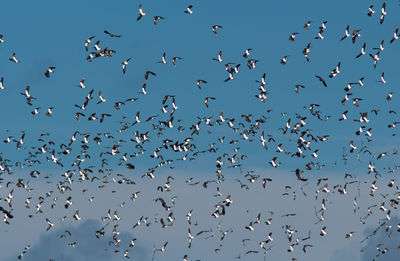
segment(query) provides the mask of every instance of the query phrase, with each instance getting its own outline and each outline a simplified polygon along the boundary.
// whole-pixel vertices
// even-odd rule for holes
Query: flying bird
[[[126,60],[122,62],[122,71],[124,75],[126,72],[126,67],[129,63],[129,61],[133,58],[131,57]]]
[[[148,14],[144,13],[143,9],[142,4],[139,4],[139,14],[136,20],[138,21],[144,16]]]
[[[216,36],[218,34],[217,29],[224,28],[222,26],[218,25],[213,25],[212,27],[212,31]]]
[[[104,30],[104,33],[109,35],[111,37],[115,37],[119,38],[123,35],[117,35],[113,34],[106,30]]]
[[[317,75],[314,76],[318,79],[320,80],[318,81],[321,81],[324,86],[327,87],[327,83],[326,82],[321,76]]]
[[[9,60],[15,63],[19,63],[21,61],[16,58],[16,53],[15,52],[13,53],[11,58],[9,58]]]
[[[161,16],[154,16],[153,22],[155,26],[156,25],[157,26],[158,25],[158,21],[160,20],[164,20],[165,18]]]
[[[183,12],[189,14],[193,14],[193,9],[192,11],[193,5],[191,4],[186,8],[187,9]]]
[[[49,78],[51,73],[54,73],[54,69],[56,69],[56,67],[52,66],[53,67],[49,67],[44,74],[45,74],[46,77]]]

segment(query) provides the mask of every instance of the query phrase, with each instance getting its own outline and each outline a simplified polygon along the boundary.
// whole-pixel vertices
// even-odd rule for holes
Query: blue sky
[[[396,179],[398,156],[395,152],[398,147],[397,128],[387,128],[389,124],[399,121],[398,116],[390,111],[398,108],[396,82],[399,41],[389,43],[398,24],[399,4],[395,1],[387,2],[387,13],[383,25],[379,24],[381,1],[337,1],[333,2],[309,1],[268,2],[214,1],[193,2],[193,14],[184,14],[188,1],[122,1],[111,4],[105,1],[67,2],[40,1],[36,2],[15,1],[0,4],[4,25],[0,29],[4,42],[0,44],[0,77],[4,77],[5,90],[0,90],[0,108],[2,115],[1,140],[11,137],[17,140],[25,133],[24,143],[18,151],[15,141],[0,144],[1,157],[13,172],[1,171],[0,206],[10,210],[5,199],[14,188],[13,222],[9,225],[0,224],[0,229],[10,235],[8,239],[0,237],[1,244],[7,246],[11,259],[28,244],[33,248],[26,253],[26,259],[50,258],[53,252],[42,250],[43,246],[54,239],[54,250],[64,254],[68,260],[88,260],[91,249],[107,249],[107,243],[94,243],[81,252],[79,243],[76,251],[55,240],[64,229],[71,226],[80,242],[80,232],[104,225],[100,218],[110,209],[119,209],[117,205],[125,201],[126,207],[121,208],[124,218],[119,223],[124,239],[134,236],[138,238],[138,257],[151,260],[153,248],[157,248],[170,238],[176,239],[165,253],[156,253],[172,260],[183,257],[181,250],[187,247],[187,224],[184,217],[194,204],[206,213],[199,218],[199,226],[215,231],[219,221],[212,220],[210,215],[217,204],[230,194],[236,201],[231,214],[224,217],[223,228],[235,227],[230,243],[202,239],[193,244],[188,260],[217,258],[214,249],[221,248],[220,257],[230,261],[239,248],[242,258],[253,258],[243,254],[250,249],[257,249],[259,258],[264,257],[258,244],[270,230],[264,226],[251,235],[243,228],[262,211],[264,220],[270,208],[281,214],[292,210],[301,213],[305,209],[311,211],[292,222],[302,238],[312,229],[311,249],[305,255],[299,246],[293,254],[287,252],[288,243],[282,230],[285,220],[274,226],[275,241],[270,255],[291,258],[299,254],[299,260],[319,260],[324,251],[333,260],[344,253],[353,260],[364,260],[375,254],[375,250],[359,251],[362,247],[373,249],[372,243],[358,244],[364,232],[375,228],[386,216],[378,208],[382,202],[397,197],[396,188],[386,186],[391,179]],[[142,211],[152,219],[167,213],[155,202],[156,195],[170,198],[176,195],[181,206],[173,206],[177,219],[173,226],[163,229],[153,224],[148,230],[132,231],[131,227]],[[299,135],[281,132],[289,118],[293,127],[298,121],[296,113],[307,118],[302,131],[308,130],[314,137],[329,135],[327,142],[313,141],[304,158],[289,155],[296,152]],[[173,163],[156,168],[154,180],[140,177],[163,160],[149,157],[165,138],[180,142],[191,136],[196,147],[187,153],[161,149],[160,155]],[[340,197],[337,187],[351,181],[342,179],[345,173],[351,173],[365,187],[360,195],[354,183],[346,196]],[[225,180],[206,189],[198,187],[206,180],[215,180],[216,159],[220,155],[226,164],[222,167]],[[168,113],[160,112],[164,95],[174,95],[178,108],[174,114],[173,128],[161,127],[159,121],[169,121],[172,108],[172,99],[166,101]],[[341,105],[347,83],[358,81],[365,76],[364,86],[353,85],[350,98],[363,98],[358,108],[348,101],[346,106]],[[273,177],[276,188],[267,195],[275,200],[254,204],[250,199],[266,197],[261,187],[262,178]],[[243,140],[242,132],[251,126],[241,115],[253,114],[252,122],[263,117],[265,121],[248,140]],[[115,50],[111,58],[101,57],[88,62],[86,58],[98,39],[100,47]],[[89,178],[99,177],[95,182],[79,181],[79,170],[73,163],[78,155],[83,158],[88,154],[81,168],[90,168]],[[368,174],[368,163],[373,163],[382,175],[378,180],[379,188],[374,197],[368,195],[374,174]],[[44,214],[23,208],[25,199],[31,196],[33,209],[39,196],[45,197]],[[66,170],[75,171],[70,191],[60,195],[56,185],[67,181],[63,175]],[[315,222],[314,208],[321,209],[321,198],[329,202],[324,225]],[[313,194],[325,184],[315,184],[320,177],[329,177],[330,194],[315,199]],[[141,151],[131,139],[135,139],[134,131],[148,134],[150,141],[143,144],[143,154],[128,156]],[[304,196],[294,174],[295,169],[305,170],[302,175],[308,179],[308,196]],[[350,39],[341,40],[347,25],[360,31],[361,36],[354,45]],[[267,103],[256,98],[262,74],[266,73]],[[234,80],[223,82],[229,76],[224,67],[227,62],[241,64]],[[377,203],[376,215],[362,226],[359,220],[369,206]],[[132,192],[150,190],[139,208],[129,198]],[[169,175],[175,177],[174,192],[160,192],[157,187],[162,186]],[[250,58],[259,60],[253,70],[246,68],[247,60],[241,56],[247,48],[252,48]],[[68,155],[58,154],[68,142],[75,131],[80,131]],[[221,110],[226,118],[235,118],[236,132],[225,123],[217,125]],[[384,38],[384,43],[376,69],[370,56]],[[334,244],[354,227],[358,230],[350,243]],[[309,104],[319,104],[318,111],[329,120],[319,120],[308,110]],[[91,113],[113,115],[102,122],[86,120]],[[118,164],[124,152],[136,169],[130,170]],[[85,97],[93,88],[93,98],[83,112],[73,105],[83,105]],[[263,148],[259,139],[262,131],[275,139],[267,143],[268,151]],[[286,200],[284,186],[293,186],[297,199]],[[34,106],[26,105],[23,93],[29,84]],[[390,260],[399,254],[393,243],[390,254],[379,256],[380,260]],[[29,192],[15,185],[20,177],[35,190]],[[342,72],[332,79],[327,76],[340,60]],[[259,176],[255,184],[250,184],[244,176],[248,170]],[[227,159],[237,154],[242,168],[233,168]],[[49,160],[53,148],[64,166],[60,167]],[[122,131],[123,124],[133,124],[137,110],[142,122]],[[327,21],[323,40],[315,38],[323,21]],[[301,51],[311,42],[310,62],[306,61]],[[53,229],[47,232],[45,218],[59,221]],[[139,98],[115,110],[114,104],[129,98]],[[328,236],[320,241],[319,230],[326,225],[330,229]],[[358,198],[361,211],[355,215],[352,207],[354,197]],[[304,165],[314,161],[324,168],[306,170]],[[369,123],[356,122],[362,112],[368,112]],[[84,220],[77,223],[71,217],[78,208]],[[73,207],[67,210],[63,207],[68,196],[73,196]],[[115,156],[107,155],[116,143],[122,152]],[[199,135],[193,135],[190,127],[201,121]],[[90,133],[87,151],[81,148],[84,135]],[[56,66],[55,72],[47,79],[44,73],[49,66]],[[139,3],[147,15],[136,21]],[[355,59],[365,41],[367,55]],[[118,184],[123,175],[137,185]],[[314,76],[321,75],[329,83],[326,89]],[[84,42],[89,36],[95,36],[86,53]],[[199,186],[191,186],[184,182],[191,177],[199,182]],[[276,155],[279,168],[272,168],[268,163]],[[200,91],[195,84],[199,78],[207,81]],[[108,101],[97,105],[99,90]],[[224,61],[220,63],[213,60],[221,49]],[[152,21],[155,15],[166,17],[155,26]],[[121,63],[132,56],[124,75]],[[240,245],[243,238],[252,238],[249,247]],[[367,16],[369,4],[374,4],[375,15]],[[221,25],[217,36],[211,32],[212,25]],[[149,70],[157,74],[145,81],[144,74]],[[87,115],[77,122],[74,115],[79,111]],[[40,178],[33,178],[28,174],[34,170],[40,171]],[[305,86],[297,95],[293,89],[298,83]],[[182,57],[174,68],[170,60],[176,56]],[[45,144],[50,152],[34,154]],[[139,94],[143,83],[147,84],[147,95]],[[350,153],[350,139],[358,147],[354,153]],[[251,187],[243,191],[235,178]],[[104,29],[123,37],[113,38],[105,34]],[[370,142],[364,133],[370,127],[373,135]],[[347,227],[342,224],[340,216],[351,219]],[[14,51],[20,63],[8,61]],[[48,107],[54,107],[52,118],[45,115]],[[77,86],[83,77],[87,86],[84,90]],[[206,108],[204,104],[205,97],[215,97]],[[99,189],[106,173],[110,182]],[[275,152],[279,143],[288,154]],[[311,20],[310,31],[304,30],[302,25]],[[30,152],[40,163],[29,163]],[[289,57],[284,67],[279,62],[284,55]],[[347,109],[348,121],[338,121]],[[213,197],[217,187],[223,192],[223,196]],[[365,126],[363,135],[355,135],[360,126]],[[154,125],[165,129],[158,137]],[[217,148],[215,153],[201,153],[211,147]],[[158,63],[165,51],[167,64]],[[58,207],[53,210],[50,206],[56,196]],[[289,41],[289,35],[298,31],[294,42]],[[205,119],[212,118],[213,126],[207,126]],[[383,71],[387,84],[379,82]],[[99,145],[92,140],[96,136],[102,138]],[[101,167],[102,158],[107,159],[108,166]],[[153,115],[160,115],[149,122],[143,121]],[[39,107],[39,115],[32,115],[31,111]],[[318,149],[318,158],[312,158],[312,152]],[[87,202],[92,195],[96,199],[92,205]],[[394,93],[391,101],[386,100],[388,93]],[[64,223],[59,220],[63,216],[70,217]],[[44,196],[50,189],[54,193],[49,197]],[[18,242],[24,234],[27,242]],[[392,208],[393,219],[399,214]],[[103,257],[110,261],[111,255],[107,253]],[[378,159],[383,151],[389,155]],[[40,133],[51,133],[40,139]],[[395,242],[396,237],[392,236],[388,241]],[[375,237],[383,240],[383,233]],[[237,139],[237,145],[228,143]],[[178,161],[186,155],[188,160]],[[217,140],[224,137],[224,144]]]

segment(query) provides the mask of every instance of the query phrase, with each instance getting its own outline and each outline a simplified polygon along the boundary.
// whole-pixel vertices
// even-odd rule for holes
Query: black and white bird
[[[311,50],[310,46],[311,48],[311,42],[309,42],[305,48],[304,48],[302,52],[306,59],[308,63],[309,61],[310,63],[309,55],[307,54],[309,54]]]
[[[53,113],[52,109],[53,111],[54,107],[50,107],[47,109],[46,116],[51,117]]]
[[[76,210],[73,216],[73,217],[76,221],[80,221],[82,219],[79,215],[79,210]]]
[[[400,38],[399,34],[399,30],[398,26],[395,30],[395,33],[394,31],[393,36],[391,40],[390,39],[390,43],[393,43],[394,41],[399,39]]]
[[[384,21],[385,16],[387,15],[386,6],[386,2],[383,2],[381,10],[380,24],[382,24]]]
[[[122,71],[124,75],[126,72],[126,67],[129,63],[129,61],[133,58],[131,57],[126,60],[122,62]]]
[[[214,100],[217,98],[213,97],[205,97],[205,98],[204,102],[207,108],[209,107],[209,100]]]
[[[369,10],[367,14],[370,18],[373,14],[377,13],[375,12],[377,11],[373,10],[374,5],[372,4],[371,4],[368,9]]]
[[[0,80],[0,90],[4,90],[5,89],[4,82],[4,77],[1,77]]]
[[[142,86],[142,88],[141,92],[138,93],[145,95],[148,93],[146,89],[147,84],[145,82]]]
[[[82,88],[86,88],[85,81],[87,79],[83,78],[82,78],[79,83],[78,87]]]
[[[156,25],[157,26],[158,25],[158,21],[160,20],[164,20],[165,18],[161,16],[154,16],[153,22],[155,26]]]
[[[45,73],[44,73],[47,78],[49,78],[51,73],[54,73],[54,70],[57,68],[53,66],[50,67],[48,67],[48,68]]]
[[[304,25],[303,27],[305,31],[306,29],[308,31],[311,25],[311,21],[307,21]]]
[[[199,89],[201,90],[202,89],[201,86],[202,83],[207,84],[207,81],[200,79],[198,80],[197,80],[196,84]]]
[[[352,43],[355,44],[356,40],[356,39],[361,37],[360,30],[362,29],[354,29],[351,37],[352,39]]]
[[[369,54],[370,56],[373,60],[374,68],[376,68],[377,64],[380,59],[379,54],[380,56],[380,51],[376,52],[378,53],[372,54],[371,53]]]
[[[327,28],[326,25],[328,21],[323,21],[320,27],[319,26],[319,30],[325,30]]]
[[[295,86],[295,90],[296,94],[299,94],[299,89],[302,88],[306,88],[304,87],[306,86],[302,85],[299,84]]]
[[[103,103],[107,101],[102,95],[102,93],[103,92],[99,91],[99,98],[100,100],[96,103],[98,104]]]
[[[249,49],[246,49],[243,55],[243,57],[247,59],[250,55],[250,50],[251,52],[252,48],[247,48]]]
[[[176,66],[176,61],[179,60],[183,60],[183,58],[182,57],[178,57],[176,56],[172,58],[172,62],[173,66]]]
[[[341,61],[339,61],[337,65],[331,72],[329,76],[329,78],[332,78],[338,75],[340,72]]]
[[[224,28],[222,26],[218,25],[213,25],[212,27],[212,31],[216,36],[218,34],[217,29]]]
[[[364,45],[363,43],[360,53],[354,58],[358,58],[361,57],[361,56],[366,54],[366,49],[365,51],[366,47],[366,42],[364,42]]]
[[[222,50],[220,50],[218,54],[218,57],[217,58],[213,58],[211,59],[219,62],[222,62],[223,61],[222,54]]]
[[[139,4],[139,14],[137,18],[137,22],[138,21],[144,16],[148,14],[144,13],[143,9],[142,4]]]
[[[161,59],[162,60],[156,63],[158,63],[167,64],[166,57],[165,59],[166,55],[166,51],[165,53],[164,51]]]
[[[282,65],[286,65],[287,61],[287,57],[290,57],[288,56],[283,56],[283,57],[280,61],[280,62]]]
[[[11,58],[8,59],[11,61],[15,63],[19,63],[21,61],[16,58],[16,54],[14,51]]]
[[[293,42],[295,41],[296,35],[300,34],[297,32],[292,33],[289,37],[289,40]]]
[[[183,12],[189,14],[193,14],[193,9],[192,11],[193,5],[191,4],[186,8],[187,9]]]
[[[86,40],[85,41],[85,49],[87,52],[89,48],[89,44],[93,41],[91,40],[96,36],[92,36],[90,37]]]
[[[345,35],[339,40],[341,41],[351,36],[349,30],[349,25],[346,26]]]

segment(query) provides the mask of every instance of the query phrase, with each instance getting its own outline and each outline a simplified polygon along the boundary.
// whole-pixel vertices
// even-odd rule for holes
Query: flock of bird
[[[381,168],[376,165],[382,158],[398,155],[397,149],[375,153],[368,146],[373,140],[373,122],[379,118],[398,115],[395,110],[386,111],[363,106],[362,90],[366,76],[349,82],[342,92],[344,97],[337,105],[344,110],[333,117],[324,113],[321,104],[304,104],[304,110],[292,114],[281,111],[278,118],[283,119],[283,125],[274,129],[269,123],[274,114],[271,108],[258,117],[259,112],[235,116],[223,111],[216,115],[208,116],[198,116],[195,121],[188,123],[188,119],[179,119],[176,113],[182,106],[178,105],[180,93],[170,94],[165,93],[157,114],[144,116],[141,110],[132,113],[124,108],[140,99],[145,99],[152,94],[147,88],[150,80],[157,80],[157,73],[152,70],[146,70],[140,92],[136,96],[114,101],[103,95],[102,91],[92,89],[83,96],[83,103],[72,105],[76,122],[85,120],[102,123],[113,119],[118,122],[110,132],[104,132],[75,130],[68,140],[56,141],[50,133],[42,132],[33,144],[27,144],[25,136],[31,135],[28,130],[6,136],[3,141],[8,150],[19,150],[27,156],[21,161],[13,161],[0,154],[0,211],[3,217],[1,228],[14,225],[14,196],[16,191],[25,191],[27,195],[24,206],[30,213],[27,217],[42,216],[45,231],[52,231],[64,221],[81,222],[86,219],[80,210],[74,207],[74,198],[88,190],[76,191],[76,184],[91,183],[100,191],[110,183],[133,187],[136,183],[130,172],[138,173],[137,165],[142,158],[151,159],[155,164],[135,178],[157,183],[153,207],[161,206],[161,213],[155,217],[141,216],[132,226],[133,231],[140,226],[156,227],[162,230],[173,226],[176,220],[185,220],[188,242],[181,259],[186,261],[201,257],[191,257],[189,253],[194,241],[210,239],[216,242],[214,251],[217,256],[223,248],[224,239],[230,234],[248,232],[250,237],[254,230],[264,230],[265,238],[257,242],[251,238],[242,239],[243,246],[253,246],[235,256],[238,260],[246,256],[261,255],[266,260],[270,251],[284,251],[292,254],[291,260],[297,260],[298,252],[306,253],[318,247],[318,242],[329,236],[329,225],[325,220],[333,194],[345,197],[352,194],[351,202],[355,215],[359,215],[360,223],[365,225],[372,215],[379,217],[375,230],[360,242],[365,243],[383,230],[388,236],[400,232],[400,223],[393,227],[389,222],[399,207],[400,190],[395,177],[387,184],[383,184],[385,171],[390,174],[398,173],[400,164]],[[300,190],[288,185],[284,187],[284,193],[276,197],[298,197],[302,195],[309,201],[314,200],[306,192],[307,188],[315,194],[315,213],[317,233],[312,232],[307,226],[305,234],[300,233],[300,224],[296,224],[295,213],[285,213],[260,207],[258,215],[242,226],[242,231],[222,228],[221,224],[235,203],[234,193],[225,195],[221,192],[228,177],[226,173],[237,170],[241,176],[233,182],[238,182],[238,189],[251,193],[251,187],[258,185],[267,191],[274,183],[273,178],[264,173],[259,173],[245,165],[247,156],[241,146],[256,146],[264,151],[269,158],[265,158],[263,165],[273,170],[284,166],[283,160],[301,160],[306,163],[293,169],[293,177]],[[215,158],[215,175],[213,179],[204,180],[200,177],[189,178],[185,183],[191,187],[200,187],[206,192],[216,189],[215,202],[211,202],[209,218],[220,222],[215,229],[202,229],[201,220],[193,220],[196,213],[195,205],[183,216],[176,216],[174,210],[179,203],[179,195],[171,197],[177,177],[173,175],[175,166],[184,160],[193,164],[202,157]],[[312,129],[312,125],[332,121],[342,125],[344,121],[356,121],[359,127],[348,136],[348,147],[343,149],[342,161],[346,164],[352,159],[364,162],[365,173],[358,175],[346,172],[343,183],[336,184],[328,183],[329,178],[309,176],[310,172],[323,170],[327,163],[319,160],[325,142],[335,137],[334,133],[324,134]],[[381,41],[378,47],[367,49],[367,43],[362,41],[361,29],[351,29],[348,25],[343,36],[336,39],[339,43],[348,39],[355,45],[360,45],[360,52],[355,54],[353,59],[363,59],[378,71],[382,56],[386,49],[396,48],[400,37],[398,27],[394,30],[393,35]],[[123,249],[118,226],[120,220],[129,220],[130,216],[122,216],[111,205],[108,212],[99,219],[105,225],[96,231],[93,240],[100,239],[109,233],[113,237],[108,246],[115,253],[126,259],[131,257],[140,238],[135,238]],[[221,83],[229,84],[236,79],[241,70],[254,70],[262,61],[253,56],[253,49],[249,48],[238,54],[247,68],[242,68],[240,63],[225,62],[222,50],[216,50],[217,56],[206,58],[223,65]],[[320,40],[326,41],[328,20],[315,27],[312,21],[306,21],[303,28],[304,32],[315,31],[316,35],[304,48],[302,53],[283,56],[277,66],[290,66],[290,57],[298,55],[305,58],[305,64],[313,63],[312,48],[317,47]],[[95,65],[94,60],[107,58],[114,59],[117,51],[101,45],[101,39],[97,36],[91,36],[82,42],[82,47],[87,53],[81,60]],[[275,97],[269,95],[268,72],[255,77],[258,87],[254,99],[266,104]],[[315,85],[322,88],[332,88],[332,81],[342,73],[342,60],[325,75],[314,74]],[[33,87],[26,86],[24,91],[20,93],[29,108],[28,112],[37,118],[42,112]],[[55,188],[36,199],[31,196],[35,189],[29,184],[32,179],[43,179]],[[367,16],[377,20],[380,26],[384,26],[387,13],[385,1],[378,9],[371,4],[367,9]],[[370,186],[366,196],[377,202],[366,209],[360,209],[358,202],[361,196],[360,187],[363,183]],[[186,57],[173,56],[170,63],[165,51],[157,63],[162,65],[185,66]],[[141,189],[134,186],[131,196],[119,206],[135,210],[135,202],[141,199]],[[152,245],[152,258],[162,260],[162,255],[169,250],[169,241]],[[61,179],[56,179],[40,170],[42,162],[55,163],[54,168],[63,173]],[[113,112],[99,112],[94,107],[104,103],[112,103],[115,111],[125,111],[121,119],[115,119]],[[135,61],[133,56],[120,61],[121,78],[130,73],[129,64]],[[0,95],[3,100],[13,88],[7,85],[7,77],[0,77]],[[67,214],[57,221],[45,216],[46,212],[61,208]],[[150,12],[140,3],[138,10],[137,23],[144,23]],[[389,249],[383,242],[376,247],[376,258],[400,249]],[[57,66],[51,65],[43,70],[42,77],[49,78],[57,77]],[[202,93],[208,84],[206,79],[193,79],[193,88]],[[202,100],[207,110],[219,101],[217,97],[203,96]],[[270,226],[283,220],[282,233],[278,235],[271,233]],[[396,137],[395,129],[400,123],[400,119],[386,123],[385,128],[393,130],[392,138]],[[294,92],[299,98],[308,87],[299,82],[294,87]],[[211,32],[220,38],[225,25],[211,25]],[[196,13],[196,6],[191,4],[181,10],[187,17]],[[168,17],[154,15],[153,20],[154,26],[168,22]],[[25,59],[13,52],[8,63],[24,63]],[[272,242],[278,237],[286,238],[286,246],[283,250]],[[160,179],[157,175],[162,169],[170,172],[165,182],[158,184]],[[343,235],[343,240],[350,240],[361,231],[349,231]],[[77,88],[90,89],[85,77],[77,83]],[[29,245],[15,256],[20,260],[29,253]],[[47,108],[45,115],[50,118],[56,113],[54,105]],[[295,43],[300,32],[288,33],[288,40]],[[385,72],[378,72],[379,84],[386,85]],[[124,37],[104,30],[106,36],[117,39]],[[394,92],[388,92],[384,103],[392,102]],[[0,47],[7,42],[7,35],[0,34]],[[78,247],[80,242],[65,241],[70,248]],[[66,241],[72,234],[68,230],[59,237]],[[222,134],[213,140],[209,134],[218,132]],[[363,176],[373,177],[373,181],[367,184]],[[64,200],[61,207],[57,209],[57,202]],[[19,175],[27,169],[29,176]],[[95,203],[95,197],[91,196],[88,200]],[[118,137],[123,134],[128,135],[128,139]]]

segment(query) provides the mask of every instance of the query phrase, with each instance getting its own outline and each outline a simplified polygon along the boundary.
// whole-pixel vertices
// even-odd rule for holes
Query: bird
[[[382,40],[378,48],[372,48],[375,50],[383,51],[384,50],[383,43],[384,45],[384,40]]]
[[[99,91],[99,99],[101,100],[96,103],[99,104],[107,101],[107,100],[103,98],[102,93],[103,92]]]
[[[319,30],[325,30],[326,29],[326,25],[328,21],[323,21],[320,27],[319,26]]]
[[[386,73],[382,72],[381,74],[380,81],[382,84],[386,84],[386,80],[384,78],[384,74]]]
[[[346,26],[345,35],[339,40],[342,41],[347,38],[350,37],[349,29],[349,25]]]
[[[311,42],[309,42],[305,48],[304,48],[302,52],[305,57],[308,63],[309,61],[310,63],[310,60],[308,54],[310,53],[311,49],[310,50],[311,44]]]
[[[391,40],[390,39],[390,43],[393,43],[394,41],[399,39],[400,38],[399,34],[399,30],[398,26],[395,30],[395,33],[394,31],[393,36]]]
[[[342,114],[342,118],[339,119],[339,121],[347,120],[347,116],[348,110],[344,111]]]
[[[95,38],[95,36],[93,36],[89,37],[86,41],[85,39],[85,48],[86,52],[87,52],[89,48],[89,44],[91,43],[93,38]]]
[[[54,73],[54,69],[56,69],[56,67],[52,66],[50,67],[48,67],[48,68],[45,73],[44,73],[47,78],[49,78],[51,73]]]
[[[167,64],[167,62],[165,58],[166,54],[164,51],[161,59],[162,60],[157,63]]]
[[[0,80],[0,90],[4,90],[5,89],[4,82],[4,77],[1,77]]]
[[[366,45],[365,41],[362,47],[360,53],[354,58],[359,58],[361,56],[366,54],[365,48],[366,50]]]
[[[145,80],[148,80],[150,74],[151,75],[156,76],[156,74],[154,72],[150,71],[146,71],[145,74]]]
[[[332,78],[338,75],[340,72],[341,61],[339,61],[337,66],[332,70],[329,76],[329,78]]]
[[[247,59],[250,55],[250,50],[251,52],[252,48],[248,48],[248,50],[247,48],[242,56]]]
[[[54,107],[50,107],[47,109],[46,116],[51,117],[52,116]]]
[[[303,171],[299,169],[296,169],[295,172],[297,179],[301,181],[305,182],[309,179],[301,177],[301,173],[303,173]]]
[[[383,24],[385,16],[387,15],[386,6],[386,2],[383,2],[381,10],[380,24]]]
[[[76,210],[73,216],[73,217],[76,221],[80,221],[82,219],[79,215],[79,210]]]
[[[172,58],[172,62],[173,66],[176,66],[176,62],[177,60],[181,60],[184,58],[178,57],[177,56]]]
[[[193,9],[192,11],[193,5],[191,4],[186,8],[187,9],[183,12],[189,14],[193,14]]]
[[[324,226],[321,230],[320,232],[320,236],[325,236],[327,234],[326,229],[328,227]]]
[[[280,62],[282,65],[286,65],[287,61],[287,57],[290,57],[288,56],[283,56],[283,57],[280,61]]]
[[[46,223],[47,221],[48,226],[46,230],[47,231],[48,231],[54,226],[54,222],[53,224],[47,217],[46,219]]]
[[[304,27],[303,25],[304,30],[308,31],[311,25],[311,21],[307,21],[304,25]]]
[[[196,84],[199,89],[201,90],[202,89],[201,86],[202,83],[207,84],[207,81],[200,79],[198,80],[197,80]]]
[[[15,63],[19,63],[21,61],[16,58],[16,54],[14,51],[11,58],[8,59],[11,61]]]
[[[303,246],[303,252],[306,253],[307,246],[308,247],[312,247],[314,246],[310,244],[306,244],[304,245]]]
[[[293,42],[294,42],[297,34],[300,34],[297,32],[292,33],[289,37],[289,40]]]
[[[78,87],[82,88],[86,88],[85,81],[87,79],[83,78],[82,78],[79,83]]]
[[[324,86],[327,87],[327,83],[326,82],[321,76],[317,75],[314,76],[318,79],[320,80],[318,81],[321,81]]]
[[[222,62],[223,61],[222,54],[222,50],[219,50],[218,57],[217,58],[213,58],[211,59],[219,62]]]
[[[146,89],[147,83],[144,83],[142,86],[142,91],[138,93],[145,95],[148,93]]]
[[[126,72],[126,67],[129,63],[129,62],[132,58],[133,57],[129,57],[129,58],[122,62],[122,71],[124,75]]]
[[[165,18],[161,16],[154,16],[153,22],[156,27],[158,25],[158,21],[160,20],[164,20]]]
[[[369,9],[368,13],[367,14],[370,18],[376,11],[373,10],[374,5],[372,4],[371,4],[368,9]]]
[[[210,100],[214,100],[217,98],[213,97],[205,97],[205,101],[204,102],[207,108],[209,107],[209,103],[208,105],[209,101]]]
[[[108,35],[113,38],[114,37],[119,38],[123,35],[117,35],[113,34],[106,30],[104,30],[104,33]]]
[[[299,94],[299,88],[305,88],[305,86],[303,85],[298,84],[295,86],[295,90],[296,94]]]
[[[377,65],[377,63],[380,59],[379,54],[380,56],[380,49],[377,53],[373,54],[369,53],[371,54],[369,54],[371,58],[372,58],[374,62],[373,63],[375,69]]]
[[[222,26],[218,25],[213,25],[212,28],[212,32],[216,35],[218,35],[217,29],[224,28]]]
[[[142,17],[147,15],[148,14],[144,13],[142,4],[139,4],[139,14],[136,20],[139,21]]]

